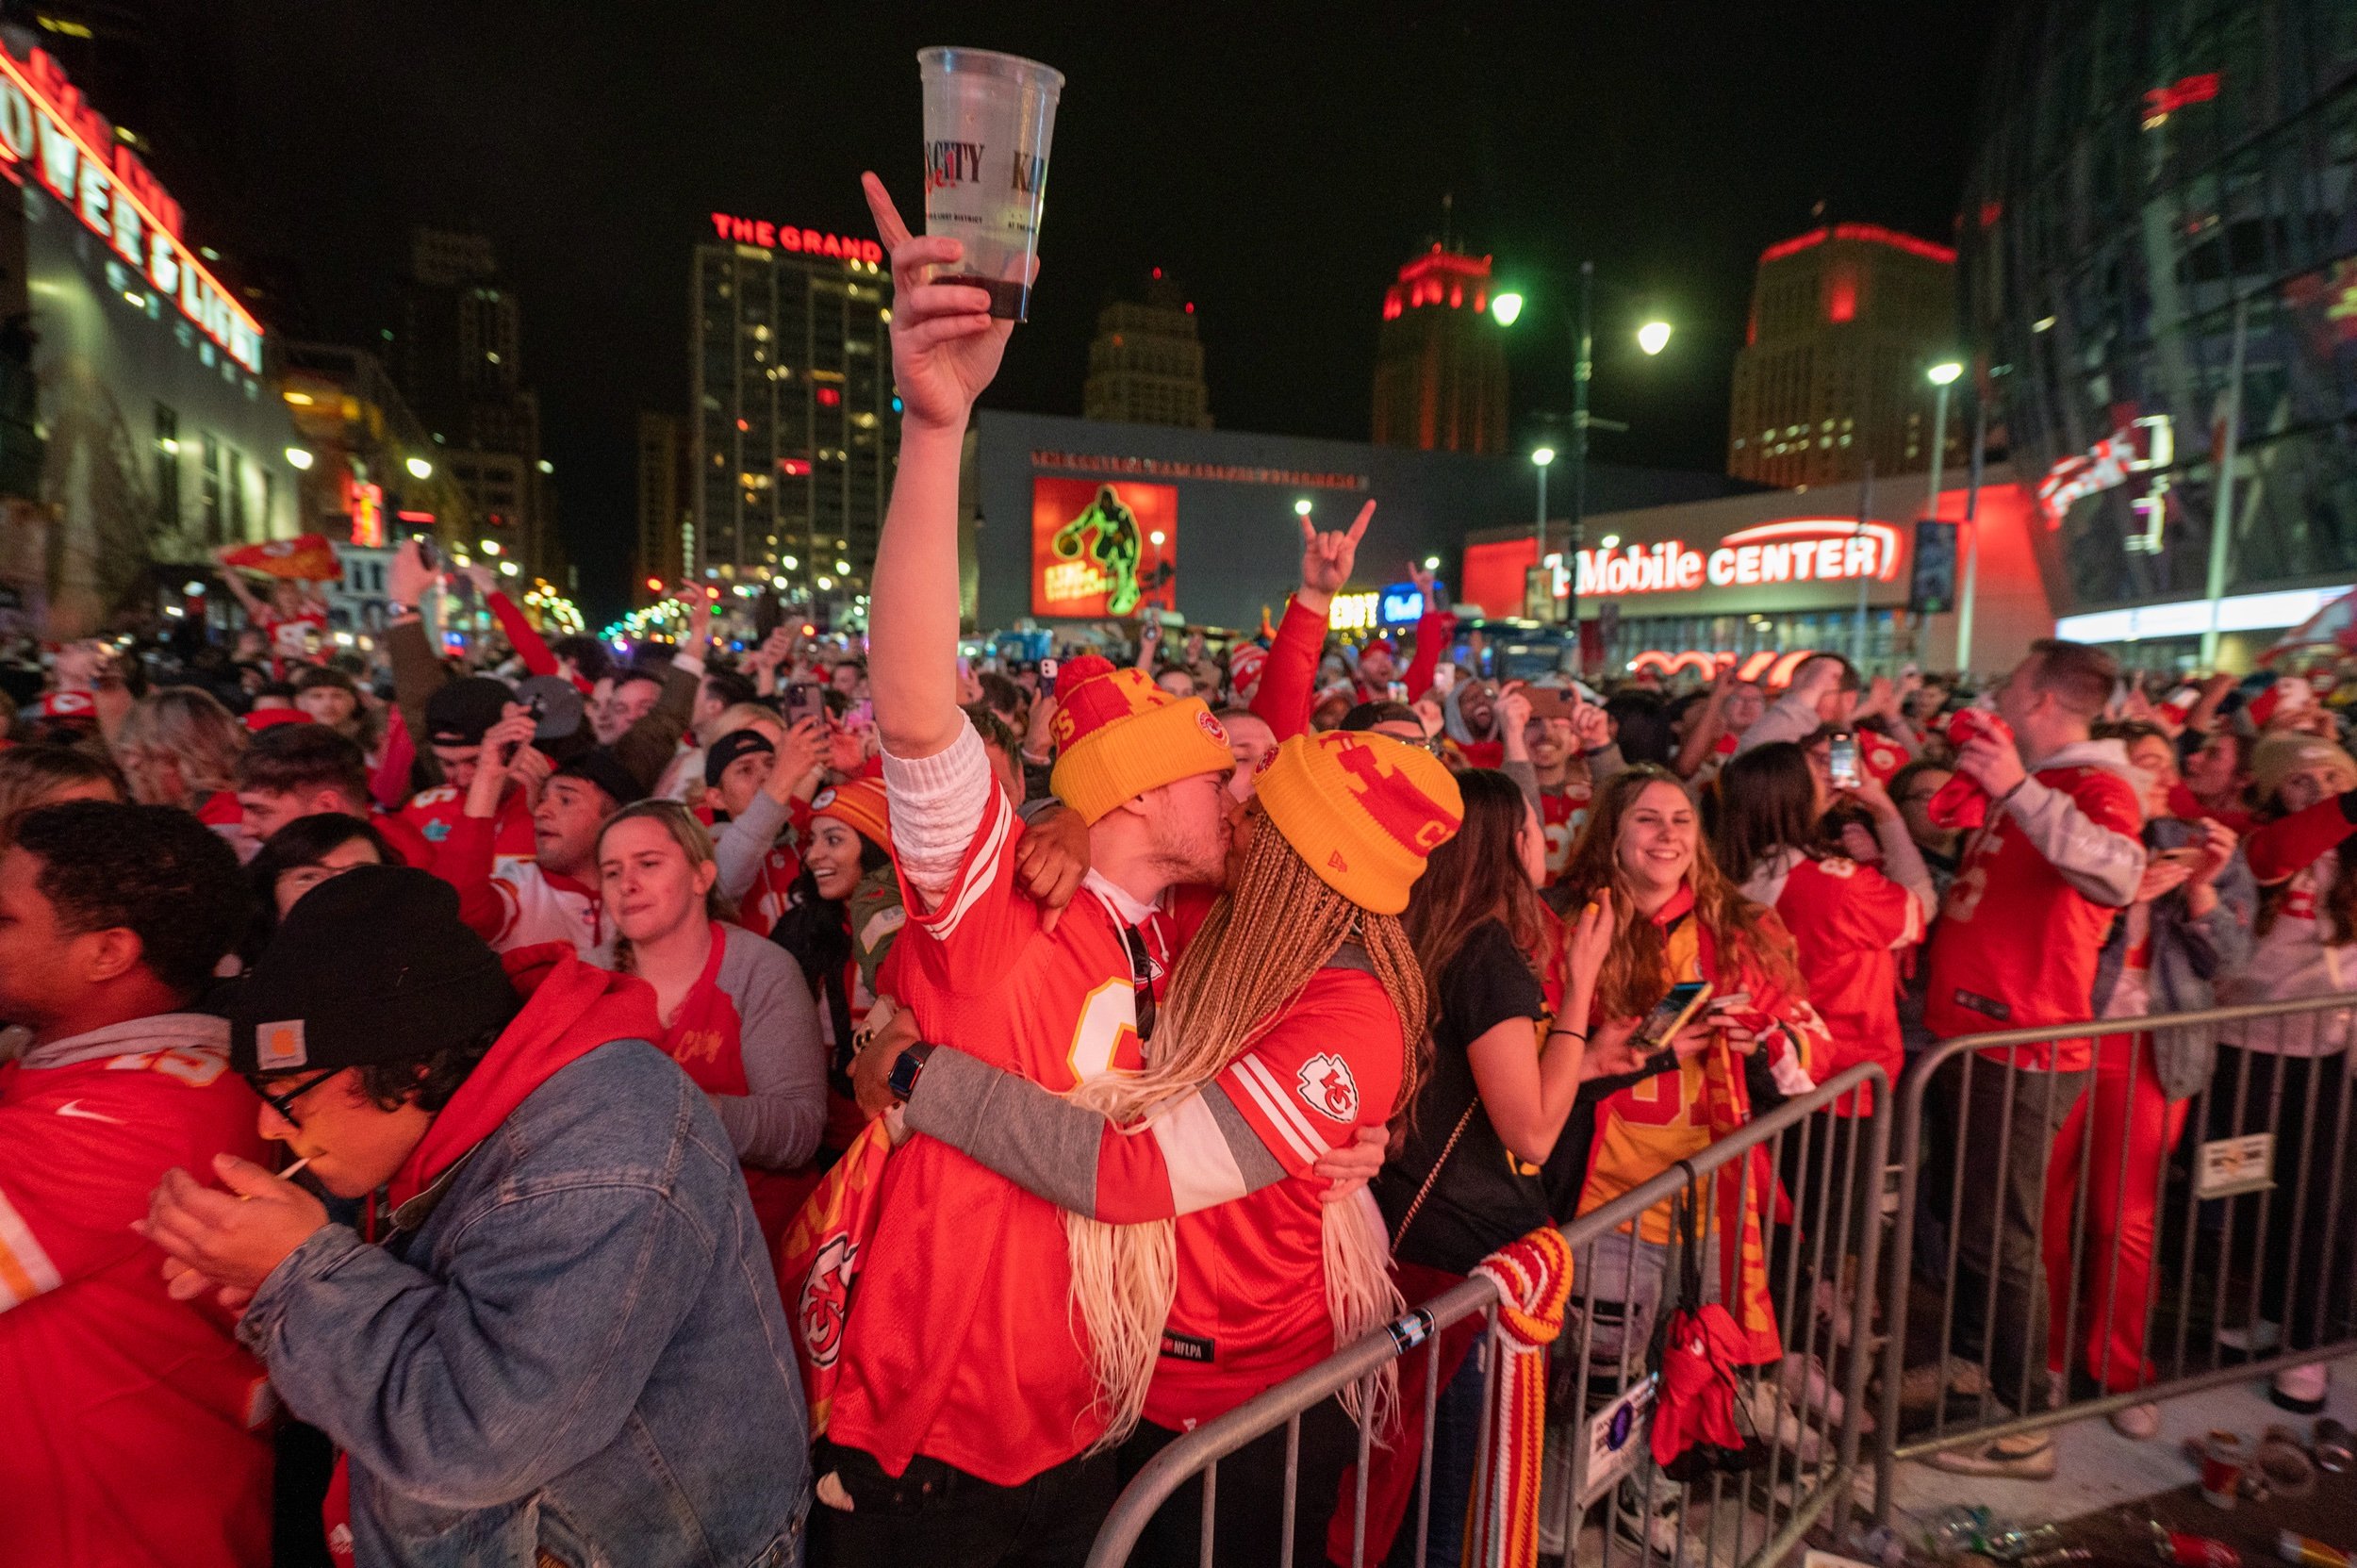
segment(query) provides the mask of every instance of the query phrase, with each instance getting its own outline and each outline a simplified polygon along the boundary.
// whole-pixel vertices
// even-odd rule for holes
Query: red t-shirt
[[[893,1153],[880,1188],[881,1215],[852,1295],[829,1436],[868,1453],[895,1477],[920,1452],[999,1486],[1016,1486],[1086,1450],[1102,1432],[1095,1380],[1070,1309],[1070,1271],[1063,1212],[944,1144],[920,1134]],[[1014,851],[1023,828],[995,780],[985,778],[981,824],[949,889],[931,912],[904,886],[909,919],[894,949],[898,1000],[912,1011],[922,1034],[1061,1093],[1112,1067],[1141,1066],[1130,959],[1120,918],[1103,896],[1085,888],[1047,933],[1037,906],[1014,884]],[[1158,914],[1142,927],[1159,996],[1175,951],[1167,918]]]
[[[1830,1033],[1833,1048],[1821,1074],[1826,1079],[1861,1063],[1880,1064],[1895,1085],[1904,1065],[1897,1005],[1897,952],[1923,939],[1924,924],[1916,896],[1878,869],[1838,856],[1817,860],[1803,857],[1787,877],[1772,905],[1790,933],[1809,999]],[[1864,1088],[1835,1106],[1839,1114],[1863,1114],[1872,1110],[1871,1088]]]
[[[464,815],[465,793],[447,784],[418,791],[395,815],[437,852]],[[523,788],[511,786],[502,799],[495,817],[494,873],[506,871],[516,862],[532,860],[537,851],[532,812]]]
[[[1559,789],[1541,786],[1541,799],[1543,834],[1546,845],[1545,870],[1550,883],[1567,870],[1574,847],[1587,819],[1592,798],[1592,786],[1584,780],[1569,780]]]
[[[2078,1022],[2088,1018],[2098,957],[2117,911],[2079,893],[2028,839],[2010,810],[1998,807],[1969,846],[1929,944],[1925,1024],[1936,1038]],[[2100,827],[2134,836],[2143,826],[2138,793],[2127,780],[2105,768],[2081,765],[2038,770],[2033,777],[2069,797],[2082,813]],[[2020,1048],[2016,1064],[2026,1070],[2074,1072],[2091,1065],[2092,1041],[2083,1038]]]
[[[162,1252],[129,1230],[165,1170],[178,1165],[210,1185],[214,1153],[266,1159],[255,1127],[255,1100],[218,1051],[182,1046],[41,1068],[0,1065],[0,1559],[16,1568],[249,1568],[269,1559],[272,1456],[265,1422],[270,1406],[262,1367],[236,1345],[226,1317],[209,1304],[172,1301],[161,1275]]]
[[[1179,1431],[1216,1416],[1325,1359],[1337,1349],[1325,1292],[1314,1283],[1324,1279],[1322,1183],[1306,1180],[1319,1157],[1352,1141],[1360,1128],[1384,1126],[1399,1090],[1404,1055],[1399,1019],[1387,993],[1371,974],[1329,968],[1313,977],[1261,1042],[1224,1069],[1216,1082],[1291,1178],[1246,1196],[1176,1218],[1177,1291],[1143,1416],[1151,1423]]]

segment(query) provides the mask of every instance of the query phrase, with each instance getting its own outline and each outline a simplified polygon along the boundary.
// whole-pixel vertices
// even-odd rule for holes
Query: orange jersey
[[[1859,1063],[1880,1064],[1895,1085],[1904,1066],[1897,1006],[1899,953],[1922,940],[1925,924],[1916,897],[1877,868],[1830,855],[1822,860],[1800,858],[1769,900],[1790,932],[1811,1002],[1830,1033],[1833,1047],[1819,1077],[1828,1079]],[[1837,1104],[1840,1114],[1871,1111],[1871,1087]]]

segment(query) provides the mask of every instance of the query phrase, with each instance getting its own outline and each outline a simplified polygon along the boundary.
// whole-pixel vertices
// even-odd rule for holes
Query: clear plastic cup
[[[926,233],[962,240],[965,254],[959,271],[941,279],[985,288],[992,297],[992,316],[1026,321],[1056,107],[1064,77],[1038,62],[999,52],[937,46],[918,51],[924,107]]]

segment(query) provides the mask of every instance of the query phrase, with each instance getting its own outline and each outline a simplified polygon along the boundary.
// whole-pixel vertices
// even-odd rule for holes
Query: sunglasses
[[[242,1075],[253,1091],[291,1127],[300,1130],[301,1122],[294,1110],[294,1103],[342,1069],[328,1069],[308,1076],[289,1090],[275,1093],[270,1085],[273,1081],[251,1074]]]
[[[1123,938],[1131,962],[1133,983],[1133,1004],[1137,1032],[1141,1039],[1151,1038],[1157,1015],[1157,1004],[1152,986],[1152,964],[1140,931],[1134,927],[1125,927]]]

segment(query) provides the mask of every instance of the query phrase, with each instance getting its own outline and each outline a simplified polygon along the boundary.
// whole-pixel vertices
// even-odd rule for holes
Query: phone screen
[[[1832,784],[1838,788],[1855,788],[1859,782],[1857,743],[1854,735],[1843,734],[1833,737],[1829,744],[1829,773]]]
[[[813,683],[798,682],[789,685],[787,693],[786,714],[789,724],[799,723],[807,718],[818,718],[824,716],[824,701],[821,687]]]
[[[1043,696],[1054,697],[1060,665],[1057,659],[1050,657],[1041,659],[1038,668],[1039,691]]]
[[[1711,988],[1707,982],[1684,982],[1674,985],[1654,1010],[1639,1032],[1639,1039],[1656,1049],[1668,1043],[1708,998]]]

